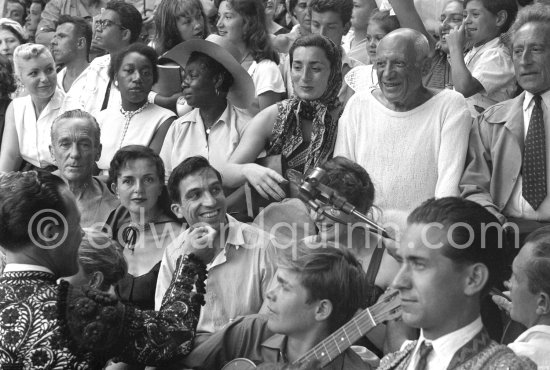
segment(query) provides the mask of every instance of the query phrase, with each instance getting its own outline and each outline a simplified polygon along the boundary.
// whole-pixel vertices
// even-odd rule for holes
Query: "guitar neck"
[[[369,331],[377,325],[377,324],[368,307],[347,323],[317,345],[293,363],[300,364],[316,359],[320,361],[320,367],[324,367],[346,350]]]

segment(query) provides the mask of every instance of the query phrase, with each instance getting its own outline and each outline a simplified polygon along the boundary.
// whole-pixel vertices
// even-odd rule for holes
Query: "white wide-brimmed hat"
[[[192,52],[199,52],[209,56],[225,67],[232,76],[234,81],[229,90],[228,97],[232,104],[239,108],[248,109],[252,103],[255,97],[255,86],[249,74],[241,65],[239,61],[241,57],[237,48],[228,40],[218,35],[211,34],[206,40],[198,39],[194,39],[182,42],[174,47],[162,56],[159,61],[161,63],[168,61],[172,61],[178,64],[184,69]]]

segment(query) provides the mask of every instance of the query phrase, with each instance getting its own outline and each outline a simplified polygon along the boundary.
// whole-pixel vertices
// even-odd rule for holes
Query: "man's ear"
[[[49,151],[52,159],[55,161],[55,157],[53,147],[50,143],[49,147]]]
[[[464,289],[464,293],[468,296],[472,296],[481,292],[485,286],[487,282],[489,277],[489,273],[488,269],[486,265],[482,263],[476,263],[470,266],[465,267],[466,271],[466,279]]]
[[[114,195],[119,195],[117,194],[117,190],[116,181],[111,184],[111,189],[112,193],[116,194]]]
[[[499,29],[499,31],[501,31],[508,18],[509,15],[508,15],[507,11],[503,10],[499,11],[498,10],[496,17],[496,25]]]
[[[550,297],[547,293],[541,292],[540,292],[537,299],[537,303],[536,314],[539,315],[549,315],[550,313]]]
[[[183,212],[183,207],[178,203],[172,203],[170,207],[172,212],[176,215],[176,217],[180,219],[185,218],[185,216]]]
[[[102,286],[104,281],[104,277],[103,273],[99,271],[94,271],[96,272],[93,272],[88,285],[96,289],[101,289]]]
[[[330,300],[326,299],[324,299],[319,301],[316,305],[317,306],[315,312],[315,320],[318,321],[323,321],[328,320],[331,314],[332,314],[333,306]]]
[[[127,29],[124,29],[122,33],[122,40],[124,41],[128,41],[130,43],[131,36],[131,31]]]
[[[86,49],[87,45],[87,43],[85,37],[80,37],[77,42],[76,47],[77,45],[77,49]]]

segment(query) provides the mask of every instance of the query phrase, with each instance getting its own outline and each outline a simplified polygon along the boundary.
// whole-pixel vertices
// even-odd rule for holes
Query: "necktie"
[[[524,198],[536,211],[545,198],[547,193],[546,174],[546,150],[545,133],[543,115],[541,104],[541,98],[538,94],[533,97],[535,104],[533,108],[525,143],[523,166],[523,187],[522,194]]]
[[[415,370],[425,370],[426,368],[427,363],[427,359],[429,355],[433,349],[433,346],[425,341],[423,341],[420,345],[418,352],[418,360],[416,365]]]

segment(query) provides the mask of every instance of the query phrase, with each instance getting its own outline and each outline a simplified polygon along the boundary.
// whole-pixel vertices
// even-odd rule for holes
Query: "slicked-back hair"
[[[140,54],[148,59],[151,64],[153,76],[153,83],[157,82],[159,77],[158,73],[158,69],[157,62],[158,57],[154,49],[146,45],[139,43],[134,43],[129,45],[125,48],[118,52],[112,57],[109,68],[109,76],[111,80],[114,80],[115,74],[118,72],[122,65],[123,60],[129,53],[135,52]]]
[[[332,303],[333,309],[327,323],[331,332],[337,329],[350,320],[359,309],[365,307],[369,293],[369,289],[364,271],[361,264],[349,249],[338,249],[331,243],[321,247],[309,245],[307,241],[300,241],[291,249],[297,252],[293,257],[288,251],[284,251],[279,254],[278,267],[283,268],[298,274],[301,283],[307,292],[306,302],[310,303],[320,300],[327,299]]]
[[[86,42],[86,54],[88,57],[92,41],[93,31],[91,25],[83,18],[64,14],[60,16],[58,22],[57,26],[67,23],[73,24],[74,28],[75,34],[77,38],[84,38]]]
[[[32,227],[42,224],[39,219],[52,216],[52,211],[57,212],[66,217],[68,212],[65,206],[65,201],[61,192],[66,185],[61,178],[45,171],[30,171],[26,172],[10,172],[0,176],[0,245],[7,250],[15,251],[20,247],[32,242],[31,236],[39,231],[29,228],[32,220]],[[48,212],[40,212],[48,209]]]
[[[53,121],[51,128],[51,140],[52,144],[55,143],[54,136],[55,138],[55,128],[57,123],[62,120],[67,119],[82,119],[86,120],[90,122],[94,129],[94,144],[97,148],[100,144],[101,130],[99,125],[96,119],[89,113],[79,109],[64,112]]]
[[[442,249],[443,254],[457,264],[462,265],[467,264],[482,263],[488,268],[489,274],[488,281],[482,292],[482,296],[490,287],[498,286],[504,281],[505,257],[503,246],[504,239],[503,230],[496,217],[479,204],[471,201],[456,197],[446,197],[437,199],[433,198],[424,202],[409,215],[407,220],[408,224],[427,224],[442,225],[441,230],[446,230],[448,239]]]
[[[504,33],[508,31],[513,23],[516,17],[518,10],[516,0],[479,0],[485,8],[495,16],[501,11],[505,11],[507,13],[507,17],[506,21],[500,29],[500,33]],[[464,8],[466,8],[467,4],[473,0],[464,0]]]
[[[222,182],[222,178],[220,172],[215,169],[209,162],[207,159],[201,156],[193,156],[186,159],[173,169],[168,181],[168,190],[172,203],[181,203],[182,198],[179,190],[179,186],[182,180],[183,180],[188,176],[195,173],[209,169],[213,171],[221,184]]]
[[[120,24],[125,28],[129,30],[131,34],[129,42],[133,43],[137,41],[140,35],[143,22],[142,17],[138,10],[132,4],[119,0],[110,0],[106,5],[106,10],[111,10],[115,12],[119,15],[120,20]]]
[[[536,294],[542,292],[550,295],[550,225],[536,230],[527,236],[524,245],[530,242],[533,246],[531,258],[526,262],[525,271],[528,281],[528,287],[531,293]]]
[[[340,15],[341,21],[344,26],[350,22],[351,20],[353,9],[353,0],[311,0],[309,7],[311,10],[317,13],[324,13],[330,11],[334,12]]]

